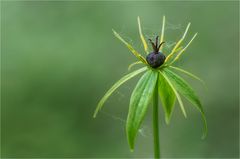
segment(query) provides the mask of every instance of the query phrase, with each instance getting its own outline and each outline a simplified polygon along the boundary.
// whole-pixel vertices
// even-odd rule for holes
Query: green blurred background
[[[184,100],[189,118],[185,120],[177,104],[170,126],[166,126],[161,107],[160,112],[160,132],[161,152],[163,157],[170,158],[180,157],[185,158],[221,158],[239,158],[239,49],[239,2],[114,2],[83,2],[77,1],[67,2],[26,2],[2,1],[1,6],[1,128],[1,157],[41,157],[45,158],[58,157],[72,157],[81,158],[100,157],[104,158],[119,157],[129,158],[136,157],[153,157],[153,152],[151,118],[151,106],[138,136],[135,151],[131,153],[128,146],[124,129],[130,94],[139,76],[121,87],[108,101],[96,119],[92,118],[93,112],[99,100],[110,86],[121,77],[128,73],[127,69],[128,65],[136,60],[123,44],[113,36],[111,29],[113,28],[134,45],[136,49],[144,52],[138,33],[137,22],[137,16],[141,16],[143,30],[147,38],[152,38],[161,31],[162,15],[166,16],[166,43],[164,53],[168,53],[172,46],[173,42],[180,38],[189,20],[192,24],[186,41],[190,40],[194,33],[199,32],[198,36],[176,65],[196,74],[207,83],[208,89],[206,90],[197,82],[185,76],[201,97],[208,121],[209,133],[205,140],[201,140],[202,124],[199,112]]]

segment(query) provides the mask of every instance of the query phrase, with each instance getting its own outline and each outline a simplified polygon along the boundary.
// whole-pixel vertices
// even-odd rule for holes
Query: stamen
[[[160,50],[160,48],[162,45],[163,44],[166,42],[161,42],[157,49]]]
[[[156,39],[155,43],[156,49],[158,46],[158,40],[159,36],[157,36]],[[157,49],[157,50],[158,50],[159,49]]]
[[[158,52],[157,48],[151,39],[148,39],[150,42],[154,51],[157,53]]]

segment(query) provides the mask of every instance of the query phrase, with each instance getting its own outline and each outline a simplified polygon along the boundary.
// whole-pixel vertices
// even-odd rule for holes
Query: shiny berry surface
[[[160,52],[157,53],[153,52],[149,54],[148,54],[146,58],[146,60],[148,63],[152,68],[156,68],[162,65],[164,62],[166,58],[164,54]]]
[[[163,53],[159,51],[161,47],[164,42],[161,42],[158,46],[158,37],[157,35],[155,42],[155,44],[150,38],[149,40],[151,44],[154,51],[148,54],[146,58],[146,60],[150,67],[151,66],[152,68],[156,68],[162,65],[164,62],[166,58],[164,54]]]

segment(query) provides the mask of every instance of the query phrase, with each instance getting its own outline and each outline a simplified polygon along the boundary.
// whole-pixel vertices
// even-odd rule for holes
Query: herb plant
[[[143,67],[128,74],[123,77],[112,86],[103,97],[98,104],[94,114],[94,119],[105,102],[114,91],[120,86],[127,81],[141,73],[145,72],[140,79],[134,89],[131,95],[127,120],[126,125],[126,131],[128,142],[132,152],[134,148],[134,144],[137,134],[137,133],[146,114],[148,107],[152,100],[153,106],[153,126],[154,148],[154,154],[155,158],[160,158],[159,134],[158,121],[158,96],[160,98],[165,115],[165,120],[167,124],[169,124],[174,107],[176,98],[178,102],[184,117],[188,117],[187,116],[182,100],[182,96],[192,103],[200,112],[203,120],[204,126],[203,139],[207,133],[207,124],[203,109],[199,98],[189,84],[181,77],[174,72],[175,71],[181,72],[203,83],[201,79],[189,72],[173,65],[181,56],[197,35],[196,32],[184,48],[182,43],[186,36],[190,26],[189,22],[183,35],[173,48],[171,52],[166,56],[166,54],[162,52],[162,48],[164,41],[165,15],[163,18],[160,41],[158,45],[159,38],[157,36],[154,43],[150,38],[149,40],[154,52],[150,52],[146,41],[142,32],[140,20],[138,16],[138,24],[140,37],[143,44],[144,50],[147,55],[145,58],[138,52],[115,31],[113,30],[114,35],[122,42],[126,45],[129,50],[135,55],[138,60],[129,66],[129,69],[136,64],[143,64]]]

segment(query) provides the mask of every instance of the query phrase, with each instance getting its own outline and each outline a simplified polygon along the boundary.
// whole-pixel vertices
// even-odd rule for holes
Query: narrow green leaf
[[[187,115],[182,101],[181,97],[174,86],[173,85],[169,78],[168,78],[167,74],[164,73],[166,72],[159,70],[160,73],[165,79],[168,83],[169,85],[172,89],[175,94],[178,101],[183,114],[186,119]]]
[[[165,112],[165,120],[167,124],[169,124],[172,113],[172,112],[174,108],[176,97],[176,96],[173,90],[169,84],[163,76],[159,73],[158,88],[159,95]]]
[[[206,85],[204,81],[195,75],[185,70],[178,67],[170,66],[169,67],[174,69],[180,72],[184,73],[189,76],[199,81],[206,87]]]
[[[146,68],[148,67],[144,67],[142,68],[141,68],[135,71],[128,74],[123,77],[111,87],[103,97],[98,104],[96,109],[95,110],[93,117],[95,118],[97,114],[102,107],[105,102],[109,97],[117,88],[130,79],[134,77],[140,73],[148,69]]]
[[[204,139],[207,133],[207,124],[203,108],[202,107],[201,103],[198,97],[195,93],[194,91],[186,81],[179,76],[168,69],[164,69],[165,75],[166,73],[168,77],[173,84],[180,93],[196,107],[201,113],[201,115],[203,120],[204,126],[204,130],[203,137]]]
[[[139,128],[146,113],[149,104],[151,99],[152,99],[154,88],[155,88],[158,76],[158,72],[152,70],[148,70],[141,78],[138,82],[134,90],[133,91],[131,96],[129,109],[126,126],[126,129],[128,141],[131,149],[132,151],[134,148],[134,142]]]

